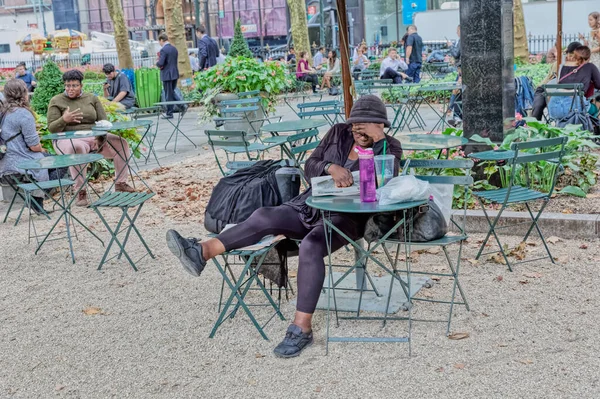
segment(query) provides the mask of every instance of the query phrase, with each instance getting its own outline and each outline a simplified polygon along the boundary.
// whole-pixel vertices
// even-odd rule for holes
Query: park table
[[[158,102],[153,105],[162,107],[183,105],[183,111],[173,113],[177,114],[177,118],[174,123],[173,118],[166,119],[174,128],[165,145],[165,151],[173,136],[175,136],[174,149],[174,153],[176,153],[177,147],[178,135],[181,134],[197,149],[197,146],[179,127],[182,120],[186,113],[189,108],[189,105],[195,103],[192,101],[184,101],[182,100],[178,101],[168,101]]]
[[[400,135],[396,137],[400,142],[403,151],[418,151],[435,150],[439,151],[437,159],[440,159],[443,151],[462,146],[468,143],[468,139],[458,136],[439,134],[410,134],[406,135]],[[449,152],[446,153],[446,159],[449,155]]]
[[[514,158],[515,154],[514,150],[491,150],[487,151],[470,153],[467,157],[477,160],[491,162],[505,161]]]
[[[102,240],[71,212],[71,207],[74,201],[77,199],[78,193],[88,185],[90,174],[88,174],[84,177],[84,182],[70,200],[66,199],[65,195],[67,191],[67,186],[59,185],[60,198],[57,200],[51,196],[47,195],[62,211],[35,251],[36,256],[46,241],[47,242],[60,221],[64,218],[66,229],[66,234],[69,246],[72,262],[75,263],[75,258],[72,241],[70,224],[73,223],[73,232],[76,234],[74,221],[78,223],[87,231],[104,245]],[[91,154],[75,154],[51,156],[35,160],[31,160],[19,163],[18,168],[28,171],[33,170],[43,170],[73,167],[78,167],[80,175],[84,166],[100,160],[104,158],[101,154]],[[29,180],[43,191],[39,183],[32,179]]]
[[[377,202],[367,203],[361,202],[358,196],[338,197],[334,196],[314,197],[307,198],[306,204],[320,211],[324,224],[326,245],[328,249],[328,268],[329,280],[327,288],[327,304],[326,353],[330,342],[408,342],[410,351],[411,334],[412,306],[408,306],[408,317],[389,317],[388,314],[393,285],[396,279],[405,292],[406,297],[411,301],[411,262],[410,255],[411,251],[410,234],[411,226],[407,226],[407,211],[413,208],[427,207],[426,200],[415,201],[385,205],[381,205]],[[408,320],[408,335],[404,337],[332,337],[329,332],[330,322],[331,298],[333,298],[337,326],[339,326],[339,320],[335,294],[335,288],[341,280],[353,271],[361,269],[366,273],[366,260],[371,260],[390,275],[390,288],[388,293],[386,309],[382,317],[371,316],[367,317],[359,316],[360,306],[360,298],[357,315],[349,318],[356,320],[382,320],[385,327],[387,320]],[[358,240],[353,240],[335,226],[331,219],[332,213],[371,215],[391,212],[401,212],[403,216],[386,234],[365,250]],[[390,265],[385,264],[374,256],[375,251],[379,248],[384,246],[389,237],[402,227],[404,231],[404,237],[406,237],[405,252],[405,260],[407,275],[406,282],[399,276],[395,261]],[[333,270],[331,244],[331,237],[334,232],[342,236],[353,247],[357,255],[354,264],[337,282],[333,282]],[[361,300],[364,286],[361,286],[360,290]]]

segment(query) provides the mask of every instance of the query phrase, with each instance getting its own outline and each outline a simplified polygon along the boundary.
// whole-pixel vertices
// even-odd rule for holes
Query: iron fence
[[[528,40],[529,50],[530,54],[544,54],[548,52],[551,48],[555,46],[556,42],[556,35],[536,35],[538,36],[529,35]],[[563,35],[562,44],[563,48],[565,48],[572,42],[578,41],[583,42],[579,38],[577,34],[572,34],[568,35]]]
[[[52,54],[46,57],[42,58],[34,56],[27,58],[7,60],[0,59],[0,69],[14,69],[19,63],[24,62],[29,69],[36,70],[42,67],[48,60],[52,60],[58,65],[66,69],[91,65],[100,67],[107,63],[119,65],[117,52],[113,53],[93,53],[82,55],[70,55]],[[157,59],[155,55],[138,55],[132,55],[134,65],[136,68],[143,67],[150,67],[155,66]]]

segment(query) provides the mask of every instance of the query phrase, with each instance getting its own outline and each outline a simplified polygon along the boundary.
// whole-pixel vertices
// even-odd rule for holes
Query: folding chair
[[[210,338],[214,337],[218,329],[226,319],[231,318],[233,319],[240,307],[244,310],[260,334],[265,340],[269,340],[264,331],[265,326],[277,315],[281,320],[285,320],[277,304],[272,297],[261,280],[259,276],[260,269],[263,265],[268,252],[276,246],[280,240],[276,240],[269,245],[256,249],[251,247],[228,251],[219,257],[213,258],[213,262],[221,274],[223,279],[220,296],[219,305],[220,314],[209,336]],[[274,311],[273,315],[262,325],[259,324],[256,318],[249,308],[252,306],[263,306],[272,307]],[[266,304],[250,304],[246,303],[246,296],[250,290],[259,290],[264,294],[268,301]],[[222,302],[225,283],[231,291],[223,307]],[[235,265],[243,265],[241,272],[236,279],[232,267]],[[231,259],[238,257],[242,262],[232,262]],[[229,311],[235,299],[236,301],[233,310]],[[254,284],[259,288],[251,288]]]
[[[476,259],[484,255],[497,252],[482,253],[489,239],[493,235],[499,247],[500,252],[509,270],[512,271],[512,267],[505,250],[498,236],[497,230],[513,227],[520,224],[530,224],[523,239],[524,243],[535,228],[551,261],[555,263],[545,239],[538,224],[539,218],[552,197],[564,153],[564,147],[568,140],[567,136],[558,138],[512,143],[510,157],[501,172],[509,174],[507,187],[495,190],[486,190],[473,193],[481,205],[490,228],[478,252]],[[497,226],[507,205],[518,204],[524,204],[531,219],[531,223],[527,222],[502,226]],[[547,193],[534,189],[532,179],[536,176],[535,167],[551,167],[551,178],[546,181],[551,185]],[[498,214],[492,219],[485,208],[485,201],[495,204],[502,204]],[[529,203],[538,201],[543,201],[539,210],[535,216]],[[539,258],[513,263],[516,264],[529,262],[546,258],[546,257]],[[506,173],[504,169],[509,169]]]
[[[548,105],[553,97],[558,98],[572,98],[568,112],[573,111],[578,106],[582,105],[585,97],[583,90],[583,84],[579,83],[574,84],[547,84],[542,86],[545,89]],[[548,107],[548,113],[546,117],[548,123],[558,120],[559,119],[551,115]]]
[[[253,133],[258,136],[261,128],[265,122],[270,123],[272,119],[277,119],[278,123],[282,118],[276,116],[270,117],[267,116],[262,106],[260,97],[248,97],[235,100],[223,100],[218,105],[221,116],[212,118],[218,128],[229,122],[238,122],[240,121],[248,123]],[[254,92],[243,92],[242,95],[246,96]]]
[[[97,270],[101,270],[104,264],[114,258],[120,259],[124,255],[127,260],[135,271],[138,271],[136,264],[148,255],[154,259],[155,257],[148,246],[135,224],[138,217],[145,202],[154,196],[154,193],[146,193],[138,192],[134,193],[116,192],[107,192],[99,199],[90,205],[90,206],[97,214],[111,236],[111,237]],[[131,258],[125,249],[132,231],[137,235],[144,247],[147,253],[135,262]],[[100,208],[119,208],[122,213],[114,229],[109,224],[100,211]],[[117,245],[119,250],[118,254],[108,259],[107,258],[114,243]],[[138,207],[132,217],[129,213],[130,209]],[[123,232],[126,234],[122,240],[117,237]]]
[[[130,115],[133,120],[147,119],[152,120],[156,120],[155,123],[154,129],[148,132],[145,138],[146,142],[148,146],[148,154],[144,156],[145,160],[146,165],[152,154],[160,168],[160,164],[157,155],[154,148],[155,141],[158,134],[158,131],[161,113],[161,107],[157,106],[153,107],[141,108],[131,108],[126,114]]]
[[[205,130],[205,134],[208,139],[208,143],[212,150],[220,170],[224,176],[231,173],[226,171],[221,164],[216,150],[220,148],[225,152],[227,162],[234,160],[236,155],[241,154],[245,155],[247,161],[251,161],[259,159],[263,152],[271,148],[283,145],[279,143],[266,144],[260,143],[251,143],[248,138],[248,133],[244,131],[212,130]],[[251,153],[256,153],[255,157]],[[230,155],[234,158],[230,160]]]
[[[416,270],[413,263],[410,273],[420,275],[443,277],[453,279],[450,299],[443,299],[419,297],[412,297],[410,301],[423,301],[450,305],[447,320],[418,319],[412,321],[442,322],[447,323],[446,334],[450,333],[451,322],[454,305],[464,305],[466,309],[470,310],[465,294],[459,280],[459,276],[463,246],[468,237],[465,229],[466,221],[467,201],[465,201],[462,217],[459,222],[451,218],[451,222],[458,231],[458,234],[449,234],[439,239],[426,242],[412,242],[410,245],[430,247],[441,247],[449,267],[450,272],[438,272],[430,270]],[[462,186],[466,196],[473,183],[473,178],[470,172],[474,164],[472,160],[413,160],[402,160],[401,167],[409,169],[417,169],[415,177],[433,184],[440,185]],[[396,244],[396,257],[392,256],[387,246],[382,247],[395,273],[407,273],[407,270],[399,270],[397,266],[399,261],[398,257],[401,247],[406,243],[388,239],[387,243]],[[452,246],[458,246],[457,258],[453,261],[448,248]],[[460,170],[462,175],[454,176],[448,171]],[[460,302],[456,299],[457,289],[460,295]],[[406,294],[408,298],[408,291],[403,285]]]
[[[339,101],[334,100],[330,101],[308,102],[296,105],[300,111],[296,114],[302,119],[309,119],[315,116],[322,117],[327,120],[327,121],[331,127],[338,122],[338,118],[342,118],[342,110],[343,104]]]

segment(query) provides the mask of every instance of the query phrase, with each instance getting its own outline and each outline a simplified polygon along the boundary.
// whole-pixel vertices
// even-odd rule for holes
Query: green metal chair
[[[482,253],[489,239],[493,235],[508,269],[512,272],[512,267],[505,250],[498,236],[497,230],[511,228],[520,224],[529,224],[529,227],[522,241],[525,242],[535,227],[550,260],[555,263],[538,223],[540,217],[552,197],[560,168],[565,146],[568,140],[567,136],[552,139],[538,140],[526,142],[519,142],[511,144],[511,157],[504,168],[508,170],[507,172],[501,171],[501,173],[508,173],[507,186],[501,189],[480,191],[473,193],[481,205],[490,228],[478,252],[476,259],[490,253]],[[524,204],[532,221],[509,225],[497,226],[507,205]],[[535,174],[531,170],[537,167],[551,168],[551,175],[548,181],[550,186],[547,193],[533,188]],[[502,205],[495,218],[490,216],[485,207],[485,202]],[[542,201],[539,211],[535,215],[531,208],[530,203]],[[529,262],[547,258],[543,257],[514,263],[515,264]]]
[[[572,98],[569,110],[569,112],[573,111],[576,106],[580,104],[582,109],[585,96],[582,83],[578,83],[574,84],[549,84],[543,85],[546,95],[548,105],[553,97],[568,97]],[[556,121],[556,118],[551,115],[548,108],[548,112],[546,118],[548,122]]]
[[[151,251],[135,224],[135,222],[141,211],[144,204],[155,195],[155,193],[135,192],[137,193],[114,192],[107,192],[90,206],[97,214],[111,236],[110,240],[98,267],[100,271],[104,264],[116,257],[118,259],[124,256],[136,272],[137,270],[136,263],[140,261],[147,255],[155,259],[154,255]],[[132,232],[136,234],[143,245],[147,253],[135,262],[131,258],[125,249]],[[101,208],[119,208],[121,211],[121,216],[113,230],[100,211]],[[114,243],[119,248],[118,255],[108,258],[111,249]],[[132,217],[128,212],[136,207],[137,209]],[[124,232],[124,237],[121,241],[119,235]]]
[[[213,118],[218,128],[229,122],[235,122],[242,121],[247,123],[250,127],[248,132],[252,131],[258,137],[260,129],[264,123],[271,123],[272,120],[281,121],[281,116],[268,117],[265,112],[262,106],[260,97],[247,97],[255,92],[245,92],[240,94],[245,97],[235,100],[227,100],[221,101],[218,105],[221,116]]]
[[[154,148],[155,141],[158,134],[158,131],[162,107],[156,106],[152,106],[154,107],[138,108],[134,107],[126,111],[125,114],[130,115],[133,120],[140,120],[147,119],[153,121],[155,124],[154,128],[148,132],[145,138],[146,143],[148,146],[148,154],[144,155],[146,165],[152,155],[160,168],[160,164]]]
[[[260,158],[263,152],[272,148],[281,146],[281,143],[251,143],[247,132],[243,131],[213,130],[205,130],[208,141],[221,172],[225,176],[231,173],[224,168],[217,154],[217,149],[222,149],[225,153],[227,162],[235,161],[235,156],[241,154],[245,156],[247,161],[254,161]]]
[[[464,305],[466,309],[470,310],[464,291],[460,283],[459,276],[463,246],[468,237],[466,230],[466,220],[467,202],[466,200],[461,217],[451,218],[451,226],[458,232],[449,234],[439,239],[426,242],[412,242],[411,245],[425,247],[440,247],[449,266],[449,272],[440,272],[432,270],[415,270],[415,264],[413,264],[410,271],[412,275],[421,275],[443,277],[452,279],[452,286],[449,299],[442,298],[412,297],[410,301],[422,301],[450,305],[447,319],[442,320],[420,319],[413,318],[412,321],[442,322],[446,323],[446,334],[450,333],[453,310],[455,305]],[[411,170],[416,173],[415,177],[436,185],[450,185],[454,188],[463,189],[466,196],[473,183],[473,178],[470,171],[475,163],[471,160],[412,160],[403,160],[400,166],[404,169]],[[393,267],[394,272],[402,274],[409,271],[398,269],[399,260],[397,255],[401,252],[401,248],[406,243],[395,240],[386,240],[387,243],[396,245],[396,255],[394,256],[389,252],[389,247],[383,246],[384,253]],[[458,246],[457,257],[453,260],[449,248]],[[408,288],[402,285],[405,292],[408,298]],[[457,289],[461,299],[457,301]],[[429,286],[433,285],[433,280],[429,280]],[[455,175],[458,170],[460,175]]]
[[[307,102],[296,105],[300,111],[296,114],[302,119],[310,119],[312,116],[325,118],[331,127],[339,121],[337,120],[343,120],[343,105],[340,101],[334,100],[329,101]]]

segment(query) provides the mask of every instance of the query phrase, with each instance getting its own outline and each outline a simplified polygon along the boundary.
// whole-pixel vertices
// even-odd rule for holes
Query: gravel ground
[[[455,307],[451,331],[470,334],[465,340],[448,340],[443,323],[413,323],[412,357],[408,356],[408,344],[331,343],[326,357],[324,311],[315,314],[315,343],[298,358],[285,360],[274,358],[271,351],[283,336],[289,322],[274,320],[265,329],[272,341],[263,341],[244,314],[224,323],[214,339],[207,338],[216,319],[221,278],[214,266],[208,267],[200,278],[190,277],[168,251],[164,241],[165,229],[176,228],[184,234],[202,235],[201,214],[186,215],[186,209],[172,210],[172,204],[188,202],[190,197],[167,203],[157,198],[148,204],[137,223],[158,258],[142,260],[136,274],[126,262],[112,261],[100,273],[96,268],[103,250],[89,234],[80,233],[75,245],[77,264],[69,262],[66,242],[50,242],[35,256],[33,244],[26,245],[27,225],[0,225],[3,273],[0,300],[0,397],[135,397],[146,398],[195,397],[210,398],[267,397],[334,398],[377,398],[406,396],[479,398],[486,397],[558,397],[597,398],[600,394],[597,354],[600,348],[597,324],[599,295],[592,283],[600,262],[600,243],[563,239],[550,245],[558,264],[540,260],[516,266],[513,273],[491,260],[473,262],[481,235],[472,236],[464,251],[461,280],[472,308]],[[214,170],[205,171],[203,160],[155,175],[152,185],[165,185],[169,174],[176,173],[181,184],[176,186],[170,200],[191,187],[184,182],[189,177],[201,182],[215,178]],[[383,330],[377,322],[341,321],[340,328],[331,328],[334,335],[376,334],[402,336],[407,332],[407,322],[393,322]],[[422,253],[413,267],[425,270],[442,270],[445,264],[441,254]],[[448,307],[418,302],[413,312],[414,317],[446,317]],[[452,282],[444,277],[432,288],[421,291],[422,298],[448,293]],[[106,238],[104,230],[91,210],[76,209],[75,213]],[[525,259],[531,259],[544,250],[535,239],[526,249]],[[293,317],[294,307],[286,301],[281,308],[286,318]],[[253,308],[260,321],[271,316],[266,308]],[[142,255],[137,241],[132,241],[133,254]],[[510,247],[518,245],[518,237],[508,237]],[[38,221],[38,229],[46,230],[49,222]],[[341,251],[336,257],[347,260],[348,254]],[[252,299],[261,300],[259,293],[251,293]]]

